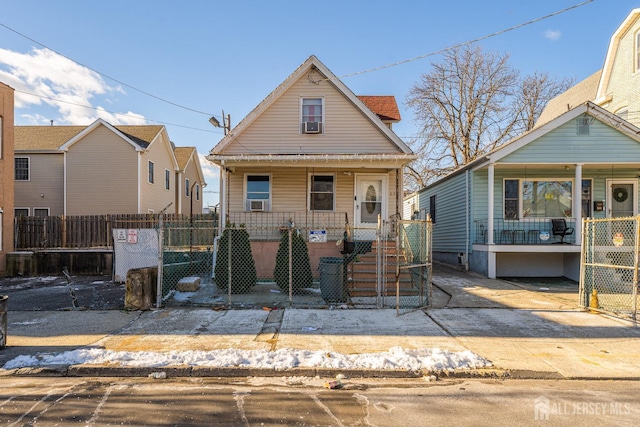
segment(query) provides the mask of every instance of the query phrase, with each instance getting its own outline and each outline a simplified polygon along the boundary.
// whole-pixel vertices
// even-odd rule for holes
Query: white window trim
[[[635,73],[640,72],[640,31],[638,31],[634,34],[633,47],[633,72]]]
[[[165,169],[165,183],[164,187],[166,191],[170,191],[171,189],[171,171],[167,169]]]
[[[249,176],[269,176],[269,190],[268,199],[257,199],[260,200],[267,200],[267,206],[265,210],[269,212],[271,211],[273,191],[273,178],[271,173],[245,173],[243,177],[243,211],[250,212],[247,208],[247,182]]]
[[[15,160],[20,159],[24,159],[24,158],[28,159],[28,172],[29,178],[26,180],[19,180],[15,179],[15,169],[14,172],[14,181],[17,182],[30,182],[31,180],[32,173],[31,172],[31,157],[29,156],[14,156],[14,169],[15,167]]]
[[[575,192],[575,177],[570,178],[548,177],[543,178],[537,177],[509,177],[507,178],[503,178],[502,187],[502,192],[501,196],[502,200],[502,213],[503,221],[534,221],[543,219],[562,218],[560,217],[523,217],[523,208],[524,204],[523,189],[523,181],[540,181],[551,182],[570,181],[572,185],[571,197],[573,198]],[[518,219],[507,219],[505,216],[505,197],[506,181],[509,180],[518,180]],[[582,178],[582,181],[591,181],[591,203],[593,203],[594,198],[594,182],[593,178]],[[581,182],[579,194],[582,198],[582,184]],[[577,218],[575,214],[572,209],[572,218]],[[582,212],[580,212],[580,217],[582,216]],[[573,208],[573,202],[572,198],[572,207]]]
[[[32,213],[33,211],[33,216],[35,216],[36,209],[37,210],[46,210],[47,212],[47,216],[50,216],[50,208],[48,207],[33,207]]]
[[[26,210],[27,212],[27,216],[31,216],[31,209],[27,207],[24,207],[14,206],[14,217],[16,216],[15,213],[16,210]]]
[[[303,101],[306,99],[321,99],[322,116],[321,114],[320,131],[316,134],[311,135],[323,135],[325,132],[325,100],[324,96],[301,96],[299,102],[299,130],[300,134],[306,135],[303,130],[304,123],[303,118]]]
[[[336,173],[308,173],[308,186],[307,195],[308,193],[307,202],[307,210],[311,212],[336,212],[337,184],[337,178]],[[329,176],[333,177],[333,205],[331,210],[321,210],[317,209],[312,211],[311,209],[312,177],[314,176]]]

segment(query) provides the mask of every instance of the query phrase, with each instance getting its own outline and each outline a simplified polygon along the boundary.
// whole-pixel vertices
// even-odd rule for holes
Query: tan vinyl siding
[[[182,197],[182,213],[187,214],[193,213],[198,214],[202,213],[203,201],[203,192],[202,183],[199,181],[198,174],[193,162],[190,162],[185,172],[181,174],[181,188],[180,197]],[[185,195],[186,190],[185,179],[189,179],[190,187],[193,187],[193,194],[188,197]],[[198,183],[200,186],[200,199],[199,202],[196,198],[194,183]]]
[[[67,156],[67,215],[81,215],[123,213],[138,213],[138,157],[133,146],[103,126],[98,126],[95,130],[70,147]],[[143,173],[146,179],[146,162]]]
[[[247,173],[254,175],[267,174],[271,176],[271,212],[298,212],[308,210],[309,177],[311,173],[334,175],[336,180],[335,212],[345,212],[349,215],[349,219],[353,221],[354,203],[354,185],[356,173],[344,169],[330,168],[263,168],[236,168],[234,172],[229,174],[229,212],[245,212],[244,199],[244,178]],[[389,215],[395,214],[396,208],[395,185],[395,171],[371,169],[366,173],[373,173],[388,174],[389,188],[388,201]]]
[[[328,153],[343,154],[366,153],[398,153],[398,148],[360,111],[329,82],[322,80],[317,84],[310,82],[306,75],[301,78],[266,110],[224,151],[224,155],[245,154],[311,154]],[[301,134],[300,102],[302,97],[320,97],[324,99],[324,121],[322,134]],[[322,79],[319,73],[314,73],[315,79]]]
[[[611,101],[605,108],[614,113],[624,107],[628,108],[628,121],[638,126],[640,125],[640,73],[635,70],[635,38],[640,29],[640,21],[636,20],[633,24],[622,36],[618,45],[615,58],[613,60],[610,77],[608,81],[604,82],[605,85],[602,92],[611,96]]]
[[[154,212],[159,212],[168,206],[167,213],[174,213],[176,208],[173,204],[169,206],[174,201],[175,194],[172,189],[166,191],[165,182],[165,170],[168,169],[173,176],[175,169],[169,143],[165,139],[164,134],[159,134],[148,148],[146,152],[141,155],[141,209],[141,213],[145,213],[151,210]],[[153,162],[154,166],[154,183],[149,183],[149,161]]]
[[[56,154],[24,154],[18,153],[15,157],[24,157],[29,158],[30,169],[29,174],[29,181],[15,181],[15,206],[22,208],[28,208],[31,215],[33,214],[33,208],[49,208],[50,215],[55,216],[64,215],[64,157],[62,153]]]

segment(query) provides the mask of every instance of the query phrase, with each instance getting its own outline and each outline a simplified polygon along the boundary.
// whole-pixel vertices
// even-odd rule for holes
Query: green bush
[[[219,241],[215,269],[215,280],[217,287],[221,290],[227,291],[229,287],[228,257],[229,255],[229,239],[231,236],[231,293],[248,293],[256,283],[257,277],[255,262],[252,255],[248,232],[243,228],[232,228],[226,227]]]
[[[298,293],[304,288],[312,286],[313,279],[310,264],[307,245],[303,237],[296,232],[292,232],[292,289],[294,293]],[[276,263],[274,272],[274,276],[277,284],[281,289],[287,292],[289,291],[289,233],[283,233],[276,256]]]

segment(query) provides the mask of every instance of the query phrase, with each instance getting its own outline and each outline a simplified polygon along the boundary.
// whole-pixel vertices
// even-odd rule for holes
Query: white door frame
[[[606,216],[607,218],[611,217],[611,206],[613,205],[612,194],[612,184],[631,184],[633,188],[631,196],[633,205],[633,216],[638,215],[638,207],[637,192],[638,180],[632,179],[606,179]]]
[[[354,203],[353,210],[354,226],[357,228],[370,228],[374,229],[377,227],[377,223],[371,224],[364,224],[360,222],[360,205],[364,199],[364,195],[361,195],[361,186],[364,181],[373,180],[381,180],[382,187],[381,190],[381,211],[382,219],[384,220],[388,219],[389,197],[389,193],[388,182],[389,178],[388,174],[378,173],[356,173],[354,181]]]

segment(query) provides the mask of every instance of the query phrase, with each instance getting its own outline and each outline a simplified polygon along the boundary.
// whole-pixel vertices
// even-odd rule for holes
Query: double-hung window
[[[323,116],[324,112],[323,103],[323,98],[302,98],[301,103],[301,129],[302,133],[311,134],[319,134],[323,133]]]
[[[30,159],[27,157],[16,157],[14,162],[15,166],[15,181],[30,181]]]
[[[165,169],[165,188],[166,190],[170,190],[170,188],[171,174],[169,170]]]
[[[504,220],[514,220],[530,218],[569,218],[573,216],[573,180],[563,179],[505,179],[504,184]],[[580,191],[582,210],[582,216],[590,215],[592,181],[588,179],[582,180]]]
[[[310,198],[309,196],[310,204],[309,209],[312,211],[335,211],[335,175],[313,175],[311,175],[310,184]]]
[[[185,179],[185,195],[186,197],[190,197],[190,181],[189,179]]]
[[[271,189],[271,175],[245,175],[245,211],[270,211]]]
[[[148,164],[148,182],[152,184],[154,183],[154,163],[151,161],[149,161]]]

